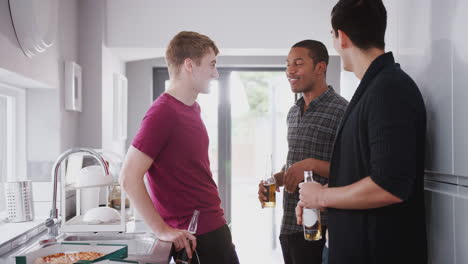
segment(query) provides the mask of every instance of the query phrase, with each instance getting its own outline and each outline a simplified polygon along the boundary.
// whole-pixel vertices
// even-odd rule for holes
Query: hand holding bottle
[[[196,237],[186,230],[172,228],[172,227],[167,226],[164,231],[158,234],[157,235],[160,240],[165,241],[171,242],[173,243],[176,250],[177,251],[178,251],[185,248],[185,250],[190,259],[192,257],[192,253],[193,251],[196,247]],[[191,243],[188,242],[191,241]]]
[[[320,204],[320,199],[322,196],[322,192],[327,188],[323,186],[316,182],[305,182],[299,184],[299,195],[300,203],[302,207],[311,208],[320,208],[324,207]]]
[[[305,240],[312,241],[320,240],[322,237],[321,231],[320,211],[317,209],[306,208],[302,208],[302,214],[301,221],[303,225],[304,235]],[[313,176],[313,171],[304,171],[304,183],[314,183]]]
[[[200,212],[197,210],[195,210],[191,219],[187,232],[192,236],[195,238],[194,240],[189,239],[191,240],[186,239],[185,242],[190,245],[189,246],[185,246],[185,250],[180,250],[177,255],[176,259],[176,263],[179,264],[190,264],[193,255],[192,252],[195,252],[196,244],[196,240],[195,236],[197,230],[198,222],[198,217]]]

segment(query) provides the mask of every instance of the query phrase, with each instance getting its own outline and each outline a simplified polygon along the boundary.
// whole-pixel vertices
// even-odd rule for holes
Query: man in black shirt
[[[331,162],[329,181],[329,189],[313,183],[304,183],[300,185],[300,201],[296,209],[297,219],[301,222],[302,208],[328,208],[329,248],[329,264],[378,264],[427,263],[426,234],[423,181],[426,121],[425,106],[417,85],[395,62],[391,52],[384,53],[384,38],[386,26],[386,10],[381,0],[340,0],[332,10],[332,32],[334,45],[342,60],[344,69],[353,72],[361,81],[349,105],[338,130]]]

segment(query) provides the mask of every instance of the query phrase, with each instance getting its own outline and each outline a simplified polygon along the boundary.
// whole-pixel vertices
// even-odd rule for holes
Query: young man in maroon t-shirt
[[[200,107],[196,101],[199,93],[208,93],[210,81],[217,78],[216,57],[219,51],[214,42],[206,36],[193,32],[183,31],[174,37],[167,48],[166,55],[170,79],[170,88],[155,100],[142,121],[141,126],[129,149],[122,169],[120,182],[140,214],[159,239],[172,242],[176,251],[185,249],[190,257],[194,256],[192,263],[233,263],[238,263],[233,245],[230,231],[226,224],[217,187],[212,177],[208,153],[209,140],[205,126],[200,117]],[[200,210],[196,237],[186,231],[194,210]],[[143,180],[146,173],[149,186],[148,192]],[[192,253],[195,248],[198,256]],[[188,241],[192,240],[192,249]]]

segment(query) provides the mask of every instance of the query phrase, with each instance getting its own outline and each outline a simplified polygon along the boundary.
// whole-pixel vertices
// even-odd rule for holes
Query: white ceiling
[[[170,1],[156,0],[107,0],[107,12],[106,45],[123,61],[139,60],[163,56],[167,44],[176,33],[183,30],[192,30],[208,35],[217,43],[222,55],[285,55],[293,44],[304,39],[316,39],[324,42],[331,54],[336,54],[333,48],[330,33],[330,13],[335,1],[325,0],[294,0],[290,1],[278,0],[238,0],[234,1],[216,0],[193,1],[189,0]]]

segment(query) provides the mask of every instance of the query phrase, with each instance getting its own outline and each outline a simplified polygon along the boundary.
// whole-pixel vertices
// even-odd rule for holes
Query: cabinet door
[[[468,187],[459,186],[458,195],[455,199],[455,205],[454,209],[455,217],[455,226],[454,230],[455,236],[455,255],[456,263],[468,263],[468,224]]]
[[[449,264],[462,263],[455,261],[455,248],[454,207],[457,191],[457,186],[449,184],[436,182],[426,181],[425,186],[426,212],[426,216],[428,235],[428,256],[431,264]]]
[[[468,176],[468,162],[466,162],[468,157],[468,140],[466,140],[466,135],[468,135],[468,129],[467,114],[468,106],[466,103],[468,100],[468,91],[467,87],[468,83],[468,49],[466,45],[468,41],[468,34],[459,34],[464,26],[468,24],[468,16],[466,16],[466,10],[468,10],[468,1],[456,1],[456,9],[450,16],[451,20],[450,20],[452,29],[453,47],[452,53],[453,61],[453,116],[454,138],[454,174],[459,175]],[[461,263],[468,263],[468,262],[458,262]]]

